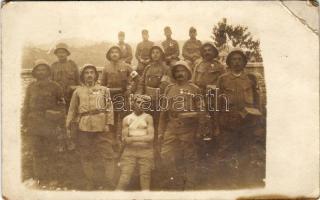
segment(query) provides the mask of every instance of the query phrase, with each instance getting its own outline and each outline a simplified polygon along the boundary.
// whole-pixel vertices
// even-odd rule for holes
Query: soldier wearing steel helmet
[[[227,55],[226,62],[229,68],[228,72],[220,76],[217,82],[217,88],[219,88],[219,94],[225,95],[228,98],[219,98],[220,102],[218,116],[220,130],[221,134],[218,136],[219,146],[217,156],[220,164],[217,169],[218,173],[224,176],[217,178],[226,184],[238,186],[247,186],[251,184],[256,184],[258,179],[262,184],[262,174],[259,175],[255,173],[259,169],[255,164],[257,160],[253,160],[254,155],[259,148],[261,150],[260,154],[263,154],[263,143],[256,133],[257,129],[260,125],[261,113],[260,109],[259,88],[256,77],[251,74],[244,71],[247,63],[247,58],[241,49],[234,49]],[[263,159],[259,161],[263,162]]]
[[[152,114],[154,121],[155,127],[157,127],[159,120],[159,107],[160,105],[158,100],[160,96],[164,92],[165,88],[171,81],[171,72],[169,67],[165,64],[164,59],[164,53],[161,46],[154,45],[150,50],[149,55],[150,53],[151,62],[145,69],[138,85],[137,94],[143,94],[147,95],[151,97],[151,106],[148,113]],[[157,129],[155,132],[155,139],[154,143],[157,144]]]
[[[53,81],[56,81],[62,87],[66,102],[66,109],[68,109],[70,102],[72,94],[72,93],[76,87],[76,86],[80,85],[79,76],[79,71],[78,67],[74,61],[70,59],[68,59],[68,55],[69,57],[71,53],[70,53],[68,45],[64,43],[58,43],[55,48],[54,53],[58,59],[59,60],[55,62],[51,65],[52,75],[51,77]]]
[[[199,154],[203,159],[207,159],[207,155],[213,154],[212,149],[212,145],[216,142],[212,140],[214,135],[218,134],[217,121],[215,115],[215,104],[214,95],[216,95],[216,87],[217,81],[220,76],[225,73],[225,67],[217,60],[219,53],[216,47],[210,42],[206,42],[200,47],[201,59],[197,60],[195,65],[194,70],[192,81],[201,89],[203,95],[212,99],[205,101],[206,108],[210,114],[210,120],[206,121],[209,123],[204,127],[209,127],[212,131],[207,133],[204,128],[199,131],[200,140],[199,141]]]
[[[195,134],[201,120],[206,114],[203,104],[203,100],[199,87],[192,83],[190,81],[192,74],[191,69],[185,61],[179,61],[171,67],[174,83],[166,87],[164,94],[167,100],[162,105],[166,105],[160,115],[160,120],[158,128],[158,136],[161,143],[161,159],[163,174],[162,189],[175,190],[190,190],[195,189],[196,185],[195,178],[195,170],[197,161],[197,157],[195,141]]]
[[[80,79],[83,84],[76,89],[73,93],[66,121],[66,127],[69,132],[73,121],[78,124],[77,142],[76,142],[80,157],[80,160],[84,174],[85,189],[90,190],[103,188],[108,190],[114,188],[113,175],[114,177],[115,155],[112,146],[113,136],[111,131],[114,124],[114,117],[113,108],[111,100],[110,90],[104,86],[97,85],[98,76],[98,72],[95,66],[91,64],[87,64],[83,66],[80,75]]]
[[[138,75],[132,76],[134,72],[129,64],[125,62],[121,59],[121,48],[117,45],[112,45],[106,53],[106,57],[108,61],[102,72],[101,85],[109,88],[111,93],[111,97],[114,104],[115,118],[115,126],[116,140],[120,140],[121,134],[121,123],[124,116],[128,113],[129,107],[129,95],[135,92],[135,89],[139,79],[140,78],[134,77]]]
[[[64,126],[65,112],[65,101],[64,101],[62,89],[59,84],[51,80],[50,81],[51,72],[49,64],[44,60],[37,60],[32,71],[32,76],[37,80],[29,84],[27,88],[22,111],[22,120],[23,130],[25,130],[25,144],[30,147],[31,151],[33,165],[32,166],[31,176],[41,187],[46,188],[50,186],[55,187],[58,185],[59,171],[56,160],[59,160],[57,147],[58,141],[58,134],[62,133],[57,129],[62,129]]]

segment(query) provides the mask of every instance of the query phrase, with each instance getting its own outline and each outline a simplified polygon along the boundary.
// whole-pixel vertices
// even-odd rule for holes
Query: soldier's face
[[[87,68],[83,73],[84,73],[84,79],[85,83],[94,82],[96,77],[96,75],[95,70],[91,68]]]
[[[153,49],[151,53],[151,59],[154,61],[159,61],[161,58],[162,53],[161,52],[159,49]]]
[[[189,33],[190,38],[196,38],[197,34],[198,33],[193,31]]]
[[[245,66],[245,62],[243,57],[239,54],[235,53],[236,54],[231,55],[230,60],[230,66],[231,70],[237,71],[241,71]]]
[[[35,75],[36,79],[41,80],[46,79],[48,77],[49,71],[48,73],[48,68],[44,65],[39,65],[36,70],[35,73]]]
[[[63,60],[67,59],[68,55],[68,52],[64,49],[57,49],[56,54],[56,55],[59,60]]]
[[[134,101],[134,107],[133,107],[135,112],[138,114],[138,113],[142,113],[143,111],[143,103],[144,103],[142,99],[138,98]]]
[[[176,66],[176,67],[173,73],[174,77],[176,80],[181,82],[189,80],[188,79],[188,72],[185,68],[184,66]]]
[[[203,51],[203,55],[205,59],[210,60],[216,57],[216,54],[213,48],[214,47],[212,47],[208,45],[209,46],[204,46]]]
[[[110,53],[110,57],[112,61],[116,61],[120,59],[120,53],[118,49],[111,49]]]
[[[170,38],[172,34],[172,33],[170,29],[166,29],[164,32],[165,36],[168,38]]]
[[[125,36],[124,35],[120,35],[118,36],[119,42],[124,42],[125,38]]]
[[[144,33],[143,32],[142,37],[144,41],[148,40],[149,37],[148,33]]]

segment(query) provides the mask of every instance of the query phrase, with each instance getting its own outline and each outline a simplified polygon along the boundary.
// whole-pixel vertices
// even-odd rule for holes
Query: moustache
[[[177,75],[174,77],[179,78],[184,78],[184,75]]]

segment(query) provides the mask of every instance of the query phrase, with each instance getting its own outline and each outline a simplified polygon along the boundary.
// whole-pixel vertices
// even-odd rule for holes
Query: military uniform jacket
[[[137,45],[137,46],[135,54],[136,59],[139,60],[140,58],[145,59],[150,59],[150,50],[154,44],[153,42],[149,41],[143,41],[141,42]]]
[[[22,124],[27,128],[30,134],[41,135],[50,135],[53,129],[58,126],[62,126],[64,122],[65,110],[65,104],[63,96],[62,90],[58,83],[50,80],[45,81],[36,81],[31,83],[27,88],[26,95],[24,101],[22,112]]]
[[[122,61],[120,61],[115,63],[113,62],[108,63],[105,67],[102,72],[101,83],[101,85],[105,86],[109,88],[120,88],[122,92],[126,91],[128,85],[131,79],[129,74],[133,71],[129,64],[126,63]]]
[[[131,63],[133,57],[132,54],[132,49],[130,45],[126,43],[120,44],[119,42],[118,46],[120,47],[121,51],[121,58],[124,62],[129,63]]]
[[[183,85],[173,84],[169,84],[165,90],[164,94],[166,98],[166,102],[162,102],[162,108],[165,108],[160,114],[160,118],[159,125],[158,129],[160,134],[164,134],[164,138],[173,137],[177,137],[182,140],[193,140],[196,131],[198,127],[199,121],[199,116],[188,116],[188,114],[197,112],[198,113],[205,112],[203,99],[199,88],[194,84],[189,82]]]
[[[113,125],[114,123],[113,107],[112,104],[109,89],[103,86],[97,85],[91,87],[85,86],[87,85],[82,85],[75,90],[72,97],[67,117],[66,124],[67,127],[70,127],[70,123],[76,121],[79,123],[79,130],[87,132],[105,132],[105,125]]]
[[[223,94],[227,96],[228,98],[228,103],[231,111],[241,111],[246,107],[256,107],[257,104],[256,99],[257,90],[258,90],[256,82],[253,80],[252,75],[245,72],[242,72],[239,76],[235,75],[231,72],[228,72],[219,77],[217,84],[218,89],[219,87],[219,95]]]
[[[79,74],[79,70],[77,66],[74,61],[70,60],[66,60],[68,61],[62,63],[58,61],[52,64],[51,66],[52,76],[52,80],[57,82],[62,88],[66,99],[69,100],[71,99],[72,93],[73,90],[69,87],[72,86],[80,85]]]
[[[223,65],[218,61],[217,60],[213,60],[212,62],[205,61],[201,59],[198,64],[196,64],[193,75],[193,82],[204,91],[205,91],[207,86],[212,85],[212,86],[216,86],[219,76],[225,73],[225,69]]]
[[[180,53],[178,42],[176,40],[170,39],[171,40],[166,40],[162,42],[163,49],[164,49],[165,58],[166,58],[167,60],[168,56],[172,56],[171,60],[173,58],[178,58]]]
[[[202,44],[200,40],[194,40],[188,39],[183,46],[182,52],[182,56],[187,60],[189,60],[193,62],[197,59],[201,57],[200,53],[200,49]]]
[[[137,93],[150,95],[147,91],[148,88],[160,88],[161,93],[164,92],[164,89],[166,85],[170,82],[171,76],[170,68],[165,64],[162,62],[160,63],[152,63],[146,67],[139,83]]]

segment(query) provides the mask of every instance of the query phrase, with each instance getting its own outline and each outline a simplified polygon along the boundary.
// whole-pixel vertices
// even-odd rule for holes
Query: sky
[[[32,7],[26,10],[24,5],[19,3],[14,7],[20,12],[24,20],[19,21],[22,33],[27,30],[28,34],[26,41],[33,44],[39,44],[54,43],[65,38],[82,38],[84,43],[86,40],[91,41],[100,41],[117,42],[117,32],[122,31],[126,32],[126,41],[133,43],[138,43],[141,39],[141,30],[145,28],[149,30],[150,40],[159,41],[164,39],[163,29],[166,25],[171,26],[173,33],[173,38],[180,40],[184,40],[188,39],[188,31],[191,25],[198,29],[198,38],[204,41],[210,40],[211,31],[214,25],[223,18],[227,18],[228,22],[235,25],[239,24],[248,26],[254,37],[258,38],[256,26],[256,21],[252,20],[259,10],[253,8],[244,12],[241,11],[249,5],[257,5],[257,2],[251,2],[241,3],[234,1],[232,8],[229,3],[221,2],[144,2],[139,2],[65,2],[61,3],[57,2],[33,2]],[[28,6],[28,1],[24,3]]]

